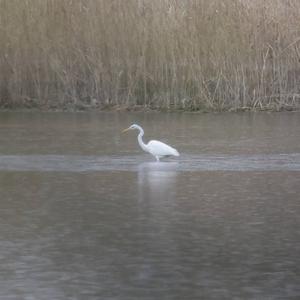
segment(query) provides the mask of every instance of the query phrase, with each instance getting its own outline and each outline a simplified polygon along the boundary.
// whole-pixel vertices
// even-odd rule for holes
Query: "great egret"
[[[128,128],[123,130],[123,132],[125,132],[129,130],[133,130],[135,129],[139,130],[138,138],[138,142],[141,148],[146,152],[148,152],[153,155],[156,159],[158,162],[162,157],[175,156],[179,156],[179,154],[177,150],[166,144],[156,140],[152,140],[147,143],[149,144],[145,144],[142,139],[143,135],[144,135],[144,131],[141,126],[137,125],[138,124],[133,124]]]

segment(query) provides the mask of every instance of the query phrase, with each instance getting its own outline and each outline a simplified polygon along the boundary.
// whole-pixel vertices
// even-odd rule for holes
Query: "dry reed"
[[[75,108],[95,106],[103,107],[133,107],[140,106],[160,109],[209,110],[269,109],[275,110],[299,108],[300,86],[300,0],[226,0],[21,0],[0,0],[0,106],[5,107]]]

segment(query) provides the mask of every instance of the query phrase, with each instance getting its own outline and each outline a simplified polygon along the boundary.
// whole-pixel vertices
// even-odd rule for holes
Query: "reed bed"
[[[5,108],[23,107],[49,109],[76,109],[93,107],[106,108],[134,108],[138,107],[173,110],[244,110],[263,109],[278,110],[299,108],[300,86],[300,0],[292,0],[145,0],[0,0],[0,107]]]

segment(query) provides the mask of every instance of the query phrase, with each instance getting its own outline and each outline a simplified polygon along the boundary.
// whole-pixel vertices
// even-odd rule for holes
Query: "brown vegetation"
[[[300,85],[300,0],[292,0],[145,0],[0,0],[0,107],[74,108],[87,107],[134,107],[138,106],[162,109],[206,110],[287,109],[299,109]]]

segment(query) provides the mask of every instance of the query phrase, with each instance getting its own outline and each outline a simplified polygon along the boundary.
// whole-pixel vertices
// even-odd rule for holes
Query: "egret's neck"
[[[138,142],[140,146],[143,150],[147,152],[147,147],[145,143],[144,143],[142,138],[144,134],[144,132],[142,128],[140,127],[139,126]]]

